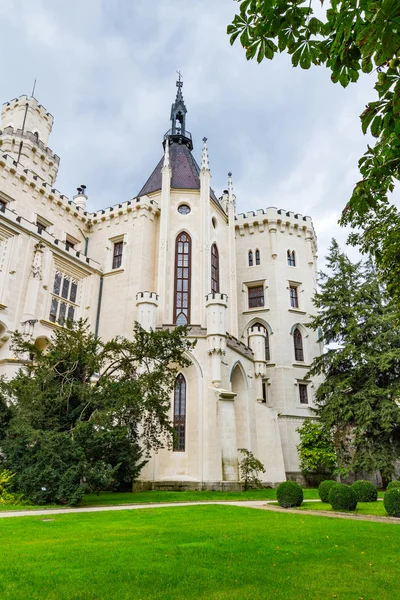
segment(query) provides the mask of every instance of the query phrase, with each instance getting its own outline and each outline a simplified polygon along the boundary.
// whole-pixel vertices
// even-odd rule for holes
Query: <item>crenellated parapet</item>
[[[126,201],[95,212],[96,213],[86,213],[92,225],[96,227],[106,222],[110,223],[124,217],[124,221],[128,217],[136,218],[139,216],[143,216],[153,220],[155,216],[159,214],[160,210],[157,202],[147,196],[144,196]]]
[[[312,221],[311,217],[288,211],[274,207],[270,207],[254,211],[250,211],[245,214],[240,212],[235,219],[235,228],[240,236],[251,235],[257,231],[262,233],[266,231],[270,233],[287,233],[291,235],[296,235],[300,237],[308,238],[312,241],[313,253],[317,254],[317,238]]]

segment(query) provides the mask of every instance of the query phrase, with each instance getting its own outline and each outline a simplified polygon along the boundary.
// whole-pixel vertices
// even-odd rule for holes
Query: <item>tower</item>
[[[48,146],[48,141],[54,121],[53,116],[41,105],[37,101],[33,96],[23,95],[3,104],[1,116],[1,126],[0,137],[2,153],[10,155],[15,161],[31,171],[47,183],[53,185],[56,180],[60,159]]]

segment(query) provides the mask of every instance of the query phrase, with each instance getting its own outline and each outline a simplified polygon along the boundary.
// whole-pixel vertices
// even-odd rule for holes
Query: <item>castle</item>
[[[171,127],[164,136],[162,158],[135,198],[90,214],[86,209],[86,188],[82,186],[72,201],[54,188],[60,159],[47,145],[54,119],[34,97],[22,96],[2,105],[0,145],[0,373],[11,378],[21,365],[10,349],[10,337],[17,328],[32,338],[43,349],[55,328],[62,327],[66,319],[87,319],[96,334],[106,340],[116,335],[131,336],[135,320],[147,329],[169,328],[187,322],[197,343],[190,357],[192,364],[178,375],[171,404],[171,419],[178,435],[173,449],[155,453],[140,475],[144,486],[233,489],[238,482],[238,448],[249,448],[265,466],[264,484],[273,484],[299,475],[297,427],[311,414],[317,382],[306,378],[311,359],[322,352],[317,335],[304,327],[313,311],[312,297],[316,288],[317,260],[316,238],[311,218],[273,207],[237,215],[231,173],[226,188],[218,198],[211,188],[207,141],[204,137],[200,167],[193,156],[193,138],[186,128],[186,108],[179,79],[175,101],[171,109]]]

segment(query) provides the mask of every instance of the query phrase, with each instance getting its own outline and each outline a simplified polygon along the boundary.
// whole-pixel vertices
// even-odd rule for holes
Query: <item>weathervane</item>
[[[176,85],[179,89],[183,87],[182,75],[180,71],[177,71],[178,75],[178,82],[177,80]]]

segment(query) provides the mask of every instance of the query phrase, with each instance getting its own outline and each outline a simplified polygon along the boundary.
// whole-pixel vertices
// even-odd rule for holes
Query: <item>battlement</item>
[[[54,122],[54,118],[33,96],[29,97],[24,94],[16,98],[15,98],[8,102],[5,102],[2,106],[2,119],[4,114],[13,109],[18,108],[21,104],[25,108],[27,104],[40,115],[40,117],[50,122],[52,127]]]
[[[45,230],[40,231],[37,224],[31,222],[19,215],[15,211],[5,208],[0,212],[0,217],[4,218],[16,227],[21,227],[25,230],[33,234],[47,243],[48,246],[54,246],[71,256],[75,260],[84,266],[88,266],[97,271],[100,272],[102,271],[100,264],[96,261],[85,255],[81,252],[75,250],[69,247],[66,242],[58,239],[52,234]]]
[[[235,218],[235,228],[238,229],[241,235],[245,235],[246,232],[254,234],[254,225],[258,225],[261,232],[266,227],[271,228],[276,226],[285,227],[287,226],[299,230],[297,231],[311,232],[313,238],[316,244],[317,238],[311,217],[302,215],[285,209],[278,209],[275,207],[270,207],[254,211],[250,211],[246,214],[242,213],[238,214]]]
[[[144,291],[142,292],[138,292],[136,295],[136,299],[137,303],[149,302],[154,303],[158,303],[159,297],[155,292]]]
[[[217,303],[221,303],[226,304],[228,300],[228,296],[224,293],[212,292],[206,295],[206,302],[209,303],[213,303],[211,302]]]
[[[141,197],[126,201],[104,209],[99,210],[93,213],[85,213],[91,220],[93,224],[112,219],[137,210],[144,209],[155,214],[159,209],[158,203],[154,200],[146,196]]]
[[[57,155],[37,137],[34,133],[30,132],[23,132],[22,129],[15,129],[11,126],[7,126],[2,130],[0,130],[0,142],[7,137],[15,137],[24,139],[29,141],[37,147],[49,158],[59,165],[60,161],[60,157]]]

